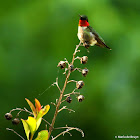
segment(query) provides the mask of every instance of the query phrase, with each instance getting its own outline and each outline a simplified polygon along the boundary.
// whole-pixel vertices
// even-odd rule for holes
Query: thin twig
[[[61,90],[58,84],[58,76],[56,79],[56,83],[55,81],[52,85],[53,87],[55,84],[61,93]]]
[[[69,132],[65,132],[67,133],[71,136],[73,135]],[[64,132],[63,137],[65,134]]]
[[[50,103],[56,107],[56,104],[52,102]]]
[[[69,63],[67,59],[65,58],[64,57],[65,62],[69,65]]]
[[[65,99],[60,102],[62,103],[66,101],[67,100]]]
[[[81,60],[81,57],[78,56],[74,59],[76,60],[77,59]]]
[[[11,131],[21,138],[23,140],[25,140],[22,136],[12,129],[8,128],[6,128],[6,130]]]
[[[75,80],[70,80],[66,83],[74,82],[78,82]]]
[[[20,112],[21,113],[23,111],[29,113],[31,115],[33,115],[33,113],[28,110],[24,107],[24,109],[20,108],[16,108],[11,110],[10,113],[14,111],[19,111],[18,116]],[[51,124],[43,118],[41,119],[44,121],[50,126]]]
[[[43,118],[41,119],[48,124],[50,127],[51,125],[51,124]]]
[[[68,68],[65,68],[65,72],[62,73],[66,76],[67,76],[66,72],[68,71]]]
[[[19,112],[23,111],[28,113],[32,115],[33,115],[33,113],[29,111],[24,107],[24,109],[20,108],[16,108],[11,110],[10,113],[14,111],[21,111]],[[18,112],[18,114],[19,114],[19,113]]]
[[[22,111],[19,111],[16,116],[18,117]]]
[[[80,68],[75,68],[74,71],[76,70],[80,72],[83,70]]]
[[[77,95],[81,94],[78,92],[71,92],[73,93],[66,94],[63,96],[68,96],[77,94]]]
[[[60,92],[61,92],[61,90],[58,84],[58,76],[56,79],[56,85]]]
[[[84,137],[84,133],[81,129],[73,127],[69,127],[65,126],[67,127],[59,127],[54,129],[67,129],[56,136],[57,137],[52,138],[52,140],[54,140],[60,136],[65,134],[66,133],[67,133],[72,130],[76,130],[80,132],[81,132],[82,136],[83,137]]]
[[[25,108],[21,110],[27,112],[32,115],[33,115],[33,113],[29,111],[24,107]]]
[[[62,96],[68,96],[72,94],[74,94],[74,93],[77,88],[75,88],[72,92],[64,95]]]
[[[58,100],[58,101],[54,115],[53,119],[52,120],[51,127],[50,125],[49,130],[48,139],[49,139],[53,130],[56,118],[58,114],[59,106],[60,108],[61,101],[63,97],[64,92],[69,78],[71,73],[71,71],[69,70],[67,75],[66,76],[66,77],[62,91],[60,92],[60,96]],[[80,51],[78,49],[81,44],[81,43],[80,41],[79,45],[77,45],[73,54],[73,56],[71,64],[73,65],[76,53]]]
[[[62,108],[58,110],[58,113],[65,109],[69,111],[69,113],[74,112],[76,111],[73,110],[66,107],[68,106],[63,106]]]

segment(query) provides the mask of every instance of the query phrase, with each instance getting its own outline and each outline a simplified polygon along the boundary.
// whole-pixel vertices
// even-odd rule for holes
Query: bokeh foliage
[[[49,88],[45,93],[40,96],[39,95],[54,82],[56,77],[59,76],[60,83],[61,87],[64,79],[62,71],[57,68],[57,63],[65,57],[70,61],[76,44],[79,43],[77,36],[78,14],[86,14],[89,18],[89,22],[104,39],[107,45],[112,48],[112,51],[95,46],[90,48],[90,53],[87,53],[85,49],[81,47],[81,52],[78,56],[88,55],[89,59],[88,63],[86,66],[89,70],[89,75],[85,78],[78,72],[73,73],[71,78],[78,80],[84,79],[86,86],[80,91],[85,97],[85,101],[81,103],[77,103],[76,99],[68,106],[71,108],[76,110],[76,113],[72,113],[70,114],[66,111],[59,114],[56,122],[56,126],[63,126],[66,124],[69,126],[75,126],[81,128],[85,133],[85,138],[82,138],[78,132],[72,132],[73,135],[72,140],[82,139],[109,140],[113,140],[115,135],[136,135],[140,136],[140,67],[140,41],[139,37],[140,29],[140,1],[136,0],[65,0],[7,0],[3,1],[1,0],[0,3],[0,87],[1,99],[0,97],[1,113],[0,138],[3,140],[12,139],[10,140],[20,139],[14,134],[5,130],[6,127],[13,128],[23,136],[25,137],[24,131],[21,124],[17,127],[13,126],[2,116],[12,108],[21,107],[27,107],[27,102],[23,99],[26,97],[32,101],[36,98],[39,99],[42,104],[46,105],[58,98],[59,93],[56,87]],[[52,105],[46,119],[51,122],[51,120],[55,109]],[[74,88],[75,84],[69,84],[68,88],[65,92],[69,92]],[[70,140],[71,138],[68,134],[65,137],[59,138]],[[23,119],[27,119],[27,116],[22,114]],[[77,61],[76,66],[81,66]],[[53,135],[55,135],[59,132],[54,132]],[[42,129],[44,129],[45,125],[42,125]]]

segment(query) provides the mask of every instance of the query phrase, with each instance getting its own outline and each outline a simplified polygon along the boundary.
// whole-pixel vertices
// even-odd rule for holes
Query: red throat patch
[[[88,21],[84,20],[79,20],[79,26],[85,26],[83,27],[88,26],[89,26],[89,25]]]

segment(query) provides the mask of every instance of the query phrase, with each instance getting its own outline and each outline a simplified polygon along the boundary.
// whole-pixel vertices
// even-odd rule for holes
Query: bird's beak
[[[81,17],[80,13],[79,16]]]

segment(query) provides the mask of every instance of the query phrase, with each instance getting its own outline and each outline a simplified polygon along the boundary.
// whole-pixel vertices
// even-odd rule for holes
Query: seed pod
[[[16,118],[12,120],[12,124],[14,125],[18,125],[20,122],[19,118]]]
[[[66,62],[64,61],[60,61],[57,66],[57,67],[61,67],[59,68],[64,69],[66,66]]]
[[[79,95],[77,98],[79,103],[80,102],[81,102],[86,98],[82,95]]]
[[[83,56],[81,59],[81,64],[86,64],[88,60],[88,57],[87,56]]]
[[[74,65],[70,64],[69,66],[69,70],[72,71],[74,70]]]
[[[89,70],[87,68],[83,68],[85,69],[82,69],[82,74],[84,77],[88,74]]]
[[[12,114],[11,113],[7,113],[6,112],[5,117],[7,120],[11,120],[12,118]]]
[[[84,83],[81,79],[81,81],[77,81],[76,84],[77,89],[81,89],[84,85]]]
[[[72,99],[69,95],[66,99],[67,102],[70,103],[72,102]]]

